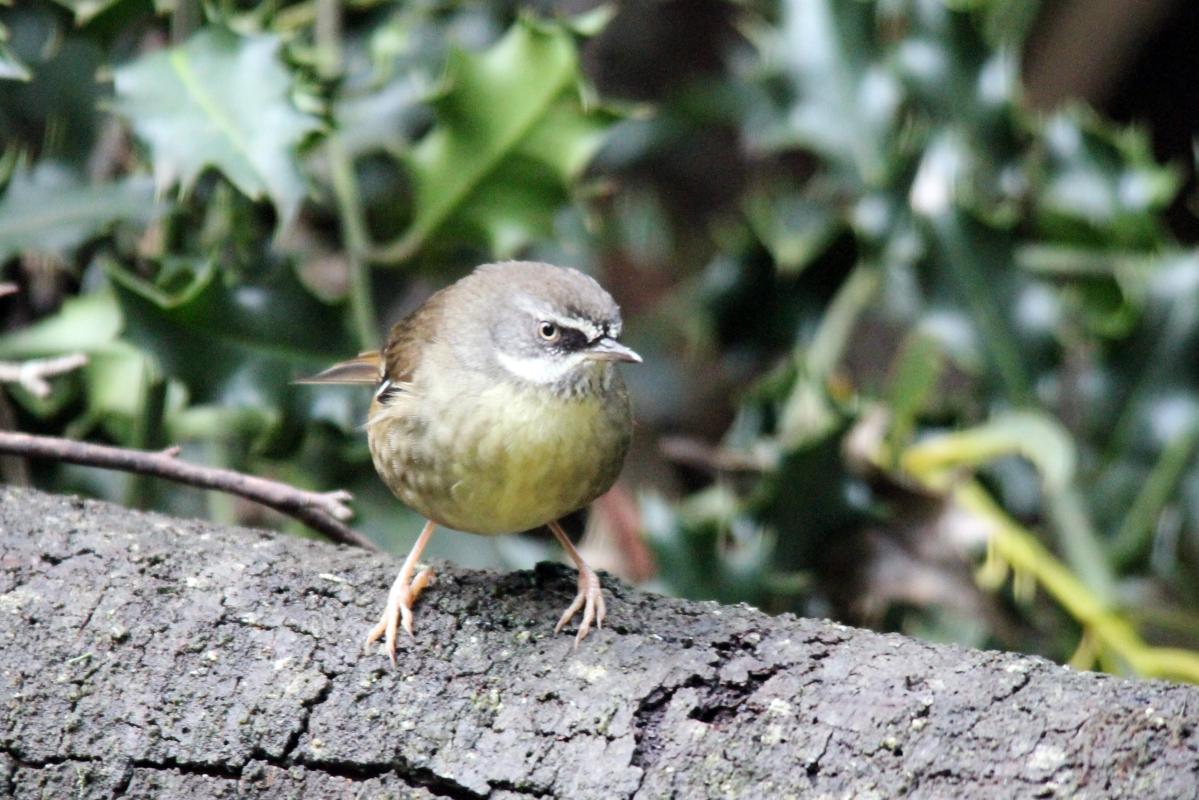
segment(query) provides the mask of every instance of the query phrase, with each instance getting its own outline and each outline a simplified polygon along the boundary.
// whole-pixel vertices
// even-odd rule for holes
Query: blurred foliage
[[[805,0],[594,4],[363,0],[108,2],[29,2],[0,10],[0,260],[23,293],[7,299],[0,360],[86,352],[91,362],[43,399],[7,387],[18,426],[145,448],[183,442],[186,457],[357,494],[361,528],[398,551],[418,524],[376,481],[359,431],[366,397],[289,380],[376,342],[381,325],[482,260],[520,255],[571,264],[597,274],[625,306],[631,343],[650,357],[628,375],[642,425],[626,479],[640,490],[640,532],[657,558],[657,588],[969,643],[1033,651],[1082,667],[1199,681],[1199,250],[1174,238],[1164,221],[1191,166],[1157,164],[1146,131],[1118,129],[1081,106],[1034,114],[1022,105],[1019,53],[1040,5],[1033,0]],[[231,501],[128,477],[43,465],[38,482],[190,513],[262,522]],[[547,551],[516,538],[436,537],[433,552],[470,565],[526,564]]]

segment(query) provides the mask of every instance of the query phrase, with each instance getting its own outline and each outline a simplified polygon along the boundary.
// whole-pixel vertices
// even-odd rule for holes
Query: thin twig
[[[279,482],[230,470],[190,464],[177,459],[178,447],[157,451],[143,451],[74,441],[60,438],[0,431],[0,453],[47,459],[149,475],[201,488],[216,490],[243,497],[295,518],[314,530],[335,541],[372,550],[378,549],[373,543],[344,524],[354,514],[347,504],[353,499],[349,491],[312,492]]]
[[[41,359],[34,359],[22,362],[0,362],[0,383],[17,383],[36,397],[45,398],[51,393],[51,387],[46,379],[70,372],[87,364],[87,355],[76,353],[57,357]]]
[[[659,451],[669,461],[691,467],[717,472],[761,472],[771,468],[768,459],[753,453],[737,451],[710,445],[699,440],[681,436],[664,436],[659,441]]]

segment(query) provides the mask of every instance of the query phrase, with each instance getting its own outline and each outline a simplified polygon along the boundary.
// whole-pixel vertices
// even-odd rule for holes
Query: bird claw
[[[435,574],[431,567],[423,567],[410,582],[402,570],[390,590],[387,604],[379,621],[368,633],[364,647],[367,652],[374,643],[382,637],[393,668],[396,666],[396,646],[398,635],[398,630],[401,625],[410,637],[413,636],[412,622],[413,618],[412,608],[421,593],[431,582]]]
[[[582,607],[583,617],[575,639],[576,648],[589,633],[593,620],[597,629],[601,629],[606,612],[606,608],[598,575],[588,567],[579,570],[577,595],[562,615],[554,629],[557,634],[576,614]]]

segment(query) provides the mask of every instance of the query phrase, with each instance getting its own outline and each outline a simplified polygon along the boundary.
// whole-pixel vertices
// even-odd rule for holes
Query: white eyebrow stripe
[[[603,335],[602,329],[589,320],[584,320],[572,317],[563,317],[553,314],[545,314],[542,318],[556,324],[560,327],[578,330],[584,334],[588,341],[593,341]]]
[[[616,338],[621,334],[622,324],[618,316],[616,320],[609,325],[607,331],[600,325],[589,319],[559,314],[533,301],[529,298],[519,298],[513,305],[540,320],[552,322],[560,326],[575,329],[584,333],[589,341],[593,341],[605,335]]]

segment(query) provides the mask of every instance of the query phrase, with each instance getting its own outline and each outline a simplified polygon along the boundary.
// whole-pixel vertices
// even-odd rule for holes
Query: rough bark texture
[[[18,797],[146,797],[679,798],[883,797],[1096,797],[1187,798],[1199,796],[1199,688],[1075,673],[1036,658],[940,646],[792,617],[770,618],[752,609],[664,599],[609,582],[609,626],[572,651],[572,636],[551,633],[553,621],[575,592],[573,572],[555,565],[502,576],[442,567],[438,581],[417,604],[417,640],[404,640],[396,672],[380,653],[361,654],[358,643],[379,609],[398,563],[394,558],[282,536],[133,512],[98,503],[0,488],[0,793]]]

